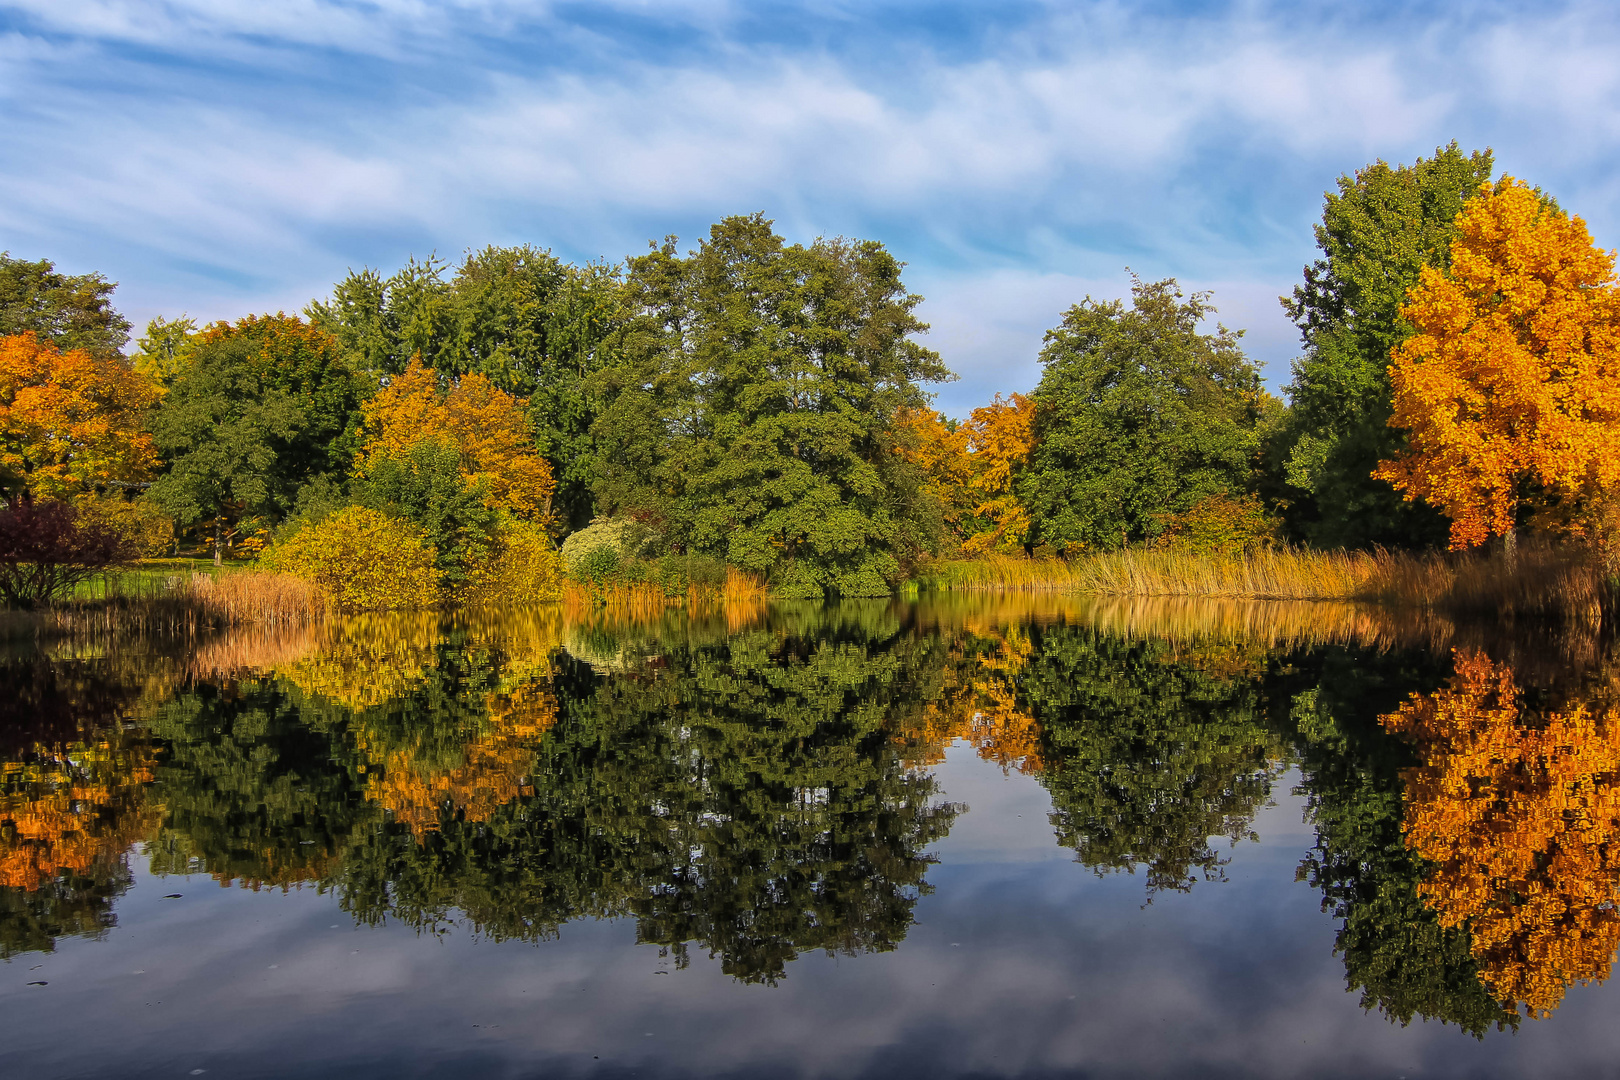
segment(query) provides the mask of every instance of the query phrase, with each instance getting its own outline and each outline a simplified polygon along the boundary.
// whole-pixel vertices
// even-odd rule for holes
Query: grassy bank
[[[1235,555],[1204,555],[1162,550],[1130,549],[1067,560],[1000,557],[943,563],[924,583],[929,588],[949,590],[1064,590],[1114,596],[1228,598],[1266,600],[1357,601],[1462,614],[1513,614],[1597,619],[1612,605],[1613,589],[1602,566],[1585,547],[1526,544],[1511,561],[1502,553],[1316,552],[1292,547]]]

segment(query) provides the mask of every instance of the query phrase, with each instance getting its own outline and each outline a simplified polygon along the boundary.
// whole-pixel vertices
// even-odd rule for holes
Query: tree
[[[489,559],[499,524],[499,513],[491,507],[487,479],[467,483],[462,474],[462,454],[455,446],[429,437],[413,443],[398,454],[374,460],[367,475],[355,485],[355,498],[361,505],[404,518],[415,526],[434,555],[440,585],[453,592],[465,584],[472,567]]]
[[[144,413],[157,399],[157,385],[133,370],[121,355],[94,355],[82,349],[61,350],[30,331],[0,339],[0,482],[7,500],[41,497],[65,498],[109,487],[130,487],[141,483],[156,464],[153,440],[143,429]]]
[[[1392,390],[1387,371],[1391,352],[1411,331],[1399,311],[1424,266],[1443,268],[1448,264],[1457,215],[1493,171],[1490,150],[1464,155],[1455,142],[1410,166],[1390,166],[1381,160],[1338,181],[1338,192],[1326,194],[1322,220],[1314,232],[1323,257],[1305,269],[1305,280],[1282,305],[1301,331],[1305,352],[1295,363],[1288,393],[1293,409],[1279,433],[1279,463],[1290,486],[1290,520],[1309,539],[1322,546],[1436,543],[1442,534],[1443,521],[1427,508],[1402,503],[1386,484],[1371,477],[1376,464],[1401,450],[1401,433],[1388,427]]]
[[[485,376],[473,374],[452,378],[448,387],[441,386],[441,374],[413,360],[363,407],[363,445],[354,465],[359,476],[369,477],[384,460],[401,458],[413,444],[425,439],[437,441],[459,453],[461,470],[466,483],[483,491],[488,505],[527,520],[542,520],[549,516],[555,484],[548,461],[536,451],[523,402],[498,389]]]
[[[1239,333],[1219,326],[1214,334],[1199,333],[1198,326],[1213,310],[1206,292],[1184,297],[1172,278],[1153,284],[1135,280],[1130,310],[1120,301],[1085,301],[1066,312],[1061,326],[1048,332],[1041,356],[1044,372],[1035,393],[1034,452],[1017,483],[1017,494],[1032,518],[1034,539],[1065,552],[1116,547],[1153,538],[1163,529],[1164,515],[1181,512],[1211,493],[1243,491],[1253,475],[1265,402],[1257,371],[1238,346]]]
[[[1620,417],[1620,294],[1614,277],[1614,256],[1595,247],[1582,221],[1545,204],[1535,191],[1507,176],[1493,188],[1485,186],[1458,219],[1449,273],[1426,267],[1402,314],[1416,330],[1396,351],[1390,375],[1394,390],[1392,425],[1408,433],[1408,450],[1379,466],[1377,474],[1410,499],[1424,499],[1451,519],[1450,542],[1455,550],[1479,545],[1492,535],[1511,537],[1522,515],[1585,532],[1620,479],[1620,446],[1612,436]]]
[[[83,350],[103,359],[118,355],[127,339],[130,325],[111,305],[110,296],[117,286],[96,272],[75,276],[58,273],[51,261],[43,259],[32,262],[10,258],[9,253],[0,252],[0,336],[30,333],[62,350]]]
[[[783,596],[883,595],[937,536],[938,508],[927,496],[922,471],[896,450],[907,436],[900,417],[926,400],[918,384],[952,377],[935,354],[910,339],[927,328],[912,313],[921,298],[904,292],[898,261],[877,242],[837,240],[787,246],[762,215],[727,218],[686,258],[677,257],[673,240],[630,263],[629,291],[638,317],[626,333],[626,364],[603,372],[611,402],[594,425],[598,457],[597,502],[604,510],[646,517],[679,546],[770,575]]]
[[[197,328],[194,320],[184,315],[174,319],[155,318],[149,321],[145,333],[136,343],[136,350],[131,359],[134,369],[165,387],[169,386],[187,366],[197,338]]]
[[[81,520],[71,505],[56,501],[18,500],[0,510],[0,598],[10,607],[33,608],[68,597],[74,587],[112,567],[130,562],[139,553],[126,532],[104,521]]]
[[[350,369],[332,337],[294,317],[279,314],[214,324],[199,334],[188,365],[163,399],[152,419],[153,438],[167,462],[167,471],[154,484],[150,495],[184,525],[211,522],[216,560],[222,555],[227,532],[254,521],[273,525],[294,508],[300,488],[319,479],[345,475],[358,449],[359,408],[369,389],[367,380]]]
[[[964,426],[968,434],[971,468],[969,487],[974,497],[973,513],[978,529],[963,542],[965,552],[1012,551],[1022,548],[1031,534],[1031,522],[1026,506],[1015,496],[1016,483],[1034,452],[1036,405],[1034,398],[1015,393],[1004,403],[998,393],[992,403],[974,410]]]
[[[615,268],[600,265],[570,266],[543,250],[527,247],[489,248],[469,256],[448,282],[439,261],[412,262],[388,279],[371,270],[351,274],[335,287],[331,301],[312,303],[306,310],[314,322],[334,334],[357,368],[384,376],[402,375],[414,356],[449,380],[477,374],[501,391],[524,400],[536,448],[547,458],[557,479],[556,508],[567,527],[581,528],[594,514],[589,486],[593,473],[594,449],[588,431],[601,405],[589,377],[617,360],[617,339],[622,322],[621,282]]]

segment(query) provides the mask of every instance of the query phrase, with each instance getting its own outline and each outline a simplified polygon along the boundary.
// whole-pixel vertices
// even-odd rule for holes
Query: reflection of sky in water
[[[1361,1010],[1333,950],[1335,921],[1320,911],[1320,895],[1293,875],[1312,838],[1289,774],[1274,788],[1279,800],[1255,819],[1260,841],[1234,847],[1225,883],[1196,885],[1189,893],[1160,892],[1145,908],[1142,875],[1095,876],[1054,843],[1047,794],[1033,778],[1003,772],[959,744],[937,770],[947,799],[970,806],[943,841],[914,925],[894,952],[847,957],[803,953],[776,988],[738,983],[697,948],[686,971],[635,940],[634,921],[568,923],[554,942],[492,944],[455,930],[439,940],[402,926],[357,930],[331,894],[223,889],[205,877],[153,879],[136,858],[137,885],[117,904],[119,925],[101,942],[62,938],[54,954],[25,953],[0,967],[0,1074],[11,1076],[270,1076],[515,1076],[569,1074],[844,1076],[1598,1076],[1620,1057],[1614,985],[1573,989],[1556,1016],[1478,1041],[1434,1022],[1401,1027]]]

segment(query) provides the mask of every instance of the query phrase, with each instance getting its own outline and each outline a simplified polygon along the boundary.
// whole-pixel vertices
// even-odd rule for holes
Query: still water
[[[1332,606],[1162,604],[959,597],[935,601],[734,609],[688,618],[543,611],[360,618],[305,630],[232,634],[189,644],[90,641],[12,650],[0,670],[0,1075],[15,1077],[493,1076],[1054,1077],[1592,1077],[1620,1075],[1620,995],[1607,982],[1620,931],[1620,664],[1595,632],[1449,625]]]

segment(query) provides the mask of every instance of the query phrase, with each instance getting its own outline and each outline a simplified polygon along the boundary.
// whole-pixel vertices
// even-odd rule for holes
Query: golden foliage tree
[[[1004,401],[999,394],[990,404],[974,410],[967,421],[957,425],[933,410],[910,410],[900,420],[912,436],[905,453],[929,477],[929,490],[940,503],[947,525],[962,535],[963,552],[976,554],[1019,550],[1029,537],[1030,521],[1027,510],[1013,493],[1014,478],[1028,461],[1034,445],[1034,400],[1016,392]]]
[[[1595,247],[1583,221],[1546,204],[1534,190],[1506,176],[1493,188],[1485,185],[1458,217],[1450,272],[1425,267],[1401,314],[1417,331],[1393,353],[1393,426],[1406,429],[1409,449],[1403,456],[1381,463],[1375,475],[1391,482],[1408,500],[1423,499],[1450,517],[1453,550],[1477,546],[1494,534],[1510,537],[1523,508],[1578,531],[1589,526],[1589,510],[1620,478],[1620,297],[1615,289],[1614,256]]]
[[[491,505],[528,521],[548,517],[555,483],[549,463],[537,451],[523,401],[501,391],[480,374],[461,375],[446,390],[435,370],[424,367],[418,357],[364,406],[364,444],[356,463],[357,472],[365,477],[379,459],[399,456],[422,439],[436,439],[454,446],[462,455],[464,476],[469,485],[487,484]]]
[[[153,778],[153,760],[149,748],[101,740],[71,744],[54,750],[36,744],[28,761],[0,762],[0,886],[33,891],[62,874],[87,872],[93,863],[118,860],[136,842],[149,836],[156,810],[145,803],[145,789]]]
[[[1620,937],[1620,718],[1615,709],[1595,713],[1582,704],[1542,716],[1526,715],[1511,666],[1493,664],[1483,653],[1459,654],[1449,688],[1413,699],[1381,722],[1415,741],[1422,763],[1404,776],[1406,843],[1431,866],[1418,891],[1445,927],[1469,926],[1482,980],[1499,1000],[1523,1003],[1532,1017],[1555,1010],[1569,984],[1607,979]]]
[[[158,462],[152,439],[143,429],[143,414],[159,399],[158,384],[135,371],[121,355],[98,356],[81,349],[63,350],[29,332],[0,338],[0,481],[8,496],[67,498],[105,486],[142,481]]]

